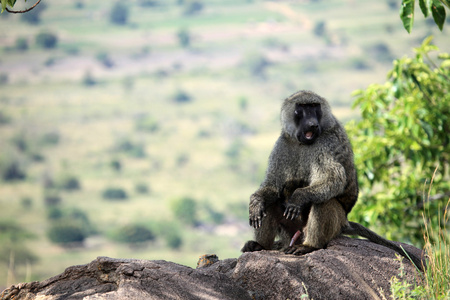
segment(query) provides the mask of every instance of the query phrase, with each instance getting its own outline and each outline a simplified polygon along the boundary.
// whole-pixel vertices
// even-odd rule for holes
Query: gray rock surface
[[[319,250],[300,257],[283,254],[277,251],[266,251],[245,253],[236,259],[226,259],[195,269],[170,262],[160,260],[156,261],[100,257],[86,265],[69,267],[61,274],[41,282],[24,283],[12,286],[2,292],[1,299],[47,299],[51,300],[74,299],[300,299],[304,294],[309,296],[301,299],[382,299],[383,295],[388,298],[390,291],[389,279],[399,274],[400,262],[395,259],[395,252],[389,249],[364,240],[341,237],[331,242],[326,249]],[[407,280],[413,282],[416,272],[413,265],[404,261],[404,272]],[[420,256],[422,251],[409,245],[402,245],[407,249]]]

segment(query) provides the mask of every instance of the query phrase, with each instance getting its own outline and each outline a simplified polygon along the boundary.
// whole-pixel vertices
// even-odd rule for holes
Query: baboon
[[[351,145],[344,129],[334,116],[328,103],[325,99],[310,91],[300,91],[284,100],[281,110],[282,131],[270,155],[268,168],[264,180],[257,191],[250,196],[249,211],[249,224],[254,227],[255,241],[249,241],[242,247],[242,252],[277,249],[289,254],[300,255],[324,248],[330,240],[342,234],[356,235],[364,237],[375,243],[386,246],[411,259],[418,268],[422,268],[421,260],[392,242],[383,238],[358,223],[348,221],[347,216],[357,201],[358,195],[358,183]],[[276,235],[280,240],[275,242]]]

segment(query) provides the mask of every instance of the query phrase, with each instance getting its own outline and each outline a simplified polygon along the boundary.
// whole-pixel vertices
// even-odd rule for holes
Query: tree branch
[[[30,11],[34,8],[39,4],[41,0],[38,0],[34,5],[27,9],[18,11],[11,10],[8,8],[7,7],[5,8],[8,13],[25,13]],[[7,0],[3,0],[5,1]]]

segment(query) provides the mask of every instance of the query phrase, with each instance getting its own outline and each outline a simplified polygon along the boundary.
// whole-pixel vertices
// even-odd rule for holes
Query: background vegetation
[[[61,272],[70,265],[87,263],[98,255],[169,260],[195,267],[198,255],[215,252],[221,259],[238,256],[240,247],[252,235],[247,220],[248,197],[258,186],[263,176],[269,153],[279,132],[279,107],[282,99],[300,89],[313,90],[329,99],[340,121],[362,120],[360,127],[348,123],[354,145],[362,181],[375,179],[370,173],[381,172],[380,179],[389,166],[375,167],[386,158],[399,158],[395,171],[416,183],[432,177],[434,162],[440,162],[440,180],[448,176],[448,157],[425,156],[422,165],[407,165],[406,161],[419,146],[433,145],[439,149],[441,137],[425,125],[414,132],[416,121],[407,121],[403,129],[413,131],[416,144],[410,144],[404,131],[402,140],[390,142],[414,150],[402,158],[403,147],[394,152],[364,157],[383,141],[377,134],[398,128],[399,123],[381,123],[406,114],[419,116],[418,121],[437,122],[448,115],[444,106],[427,107],[440,116],[423,115],[420,108],[430,96],[419,85],[398,79],[428,56],[436,62],[436,53],[422,50],[415,59],[404,58],[392,64],[395,58],[414,55],[410,48],[418,47],[428,34],[435,34],[434,43],[445,52],[450,46],[447,23],[441,34],[432,19],[417,18],[411,35],[406,34],[399,19],[400,1],[241,1],[143,0],[127,1],[126,7],[119,3],[60,0],[42,2],[32,12],[21,15],[0,14],[0,166],[0,288],[20,281],[41,280]],[[412,203],[422,203],[416,184],[392,191],[377,180],[364,194],[352,218],[371,224],[373,229],[396,239],[421,244],[411,233],[417,229],[417,212],[405,210]],[[356,96],[358,103],[369,103],[370,95],[382,94],[366,109],[380,109],[375,121],[352,109],[352,91],[385,81],[387,72],[394,67],[388,83],[371,87]],[[437,105],[449,96],[442,87],[446,82],[432,76],[438,68],[431,65],[424,80],[436,85],[443,93],[432,97]],[[397,222],[406,215],[416,222],[413,229]],[[376,132],[366,132],[372,121],[381,122]],[[394,97],[400,99],[398,109],[391,111]],[[364,133],[373,138],[361,140]],[[437,194],[446,193],[444,185]]]

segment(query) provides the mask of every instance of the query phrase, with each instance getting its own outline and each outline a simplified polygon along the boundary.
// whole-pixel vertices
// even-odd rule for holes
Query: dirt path
[[[267,9],[281,14],[283,15],[295,23],[300,23],[304,28],[308,30],[312,28],[312,23],[310,19],[304,15],[292,9],[288,4],[272,2],[266,2],[265,5]]]

